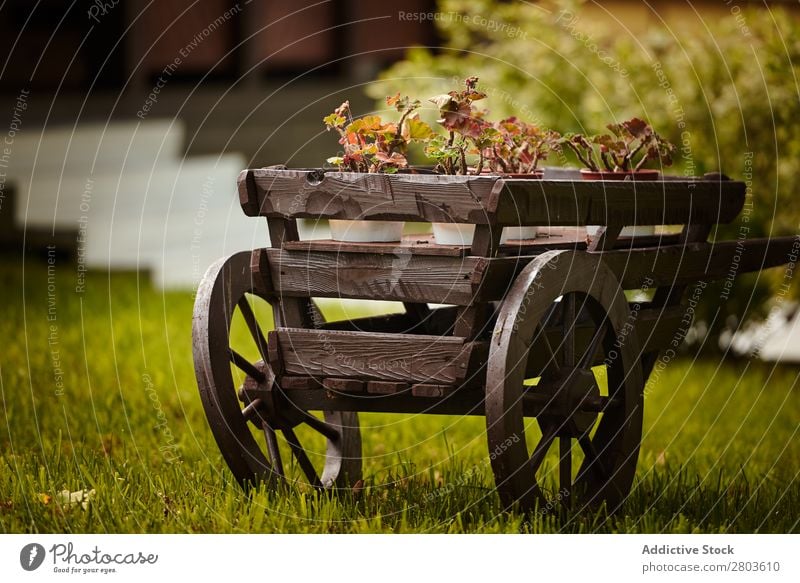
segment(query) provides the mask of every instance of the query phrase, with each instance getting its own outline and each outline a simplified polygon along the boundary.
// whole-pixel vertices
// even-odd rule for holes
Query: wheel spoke
[[[564,357],[563,364],[567,367],[571,367],[575,365],[575,340],[574,336],[576,321],[575,298],[575,294],[571,293],[567,293],[562,296],[563,307],[562,310],[562,332],[564,351]]]
[[[538,471],[546,455],[556,436],[556,430],[548,427],[548,429],[543,431],[542,437],[535,447],[533,452],[529,460],[529,470],[535,475]]]
[[[307,412],[304,412],[304,422],[312,428],[327,438],[332,441],[338,441],[341,437],[341,433],[339,428],[326,422]]]
[[[277,438],[275,431],[267,422],[263,422],[262,427],[264,431],[267,444],[267,447],[273,471],[281,477],[284,477],[284,471],[279,449],[278,447]]]
[[[560,364],[557,357],[555,352],[552,347],[547,336],[546,329],[542,326],[540,326],[539,331],[539,335],[542,339],[542,345],[546,348],[548,355],[548,361],[546,366],[552,364],[558,371],[560,368]]]
[[[578,366],[579,368],[588,369],[592,368],[594,361],[606,335],[607,325],[604,320],[597,328],[589,346],[582,356]]]
[[[248,404],[242,411],[242,415],[246,421],[250,421],[256,416],[258,408],[261,404],[261,399],[257,398]]]
[[[232,348],[229,348],[229,352],[232,363],[236,365],[241,370],[251,377],[255,379],[259,382],[263,382],[266,378],[264,373],[259,370],[250,362]]]
[[[321,482],[308,456],[299,441],[293,430],[289,428],[283,430],[284,435],[298,463],[312,486],[316,488],[321,487]]]
[[[572,458],[571,454],[572,444],[572,440],[570,436],[559,437],[559,479],[560,493],[564,500],[568,500],[571,494],[572,484]]]
[[[593,471],[601,483],[606,483],[610,485],[621,500],[624,496],[610,474],[606,469],[591,439],[588,434],[585,434],[578,439],[585,456],[586,469],[581,472],[589,470]]]
[[[250,304],[246,296],[242,296],[238,303],[238,305],[250,332],[258,348],[260,354],[265,363],[268,361],[267,350],[267,342],[260,327]]]

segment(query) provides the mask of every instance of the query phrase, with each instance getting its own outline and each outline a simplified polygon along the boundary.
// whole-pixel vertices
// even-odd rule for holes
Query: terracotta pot
[[[524,179],[539,180],[543,179],[544,171],[538,170],[533,173],[513,173],[501,174],[500,176],[504,178],[519,179]]]
[[[584,180],[596,180],[619,181],[627,180],[640,181],[648,181],[657,180],[660,176],[660,170],[647,169],[636,171],[622,171],[618,172],[600,171],[594,171],[586,169],[580,169],[581,175]]]
[[[397,242],[402,239],[403,221],[369,221],[347,220],[331,219],[330,224],[331,238],[336,241],[349,242]]]
[[[483,169],[480,175],[483,176],[497,176],[501,178],[522,179],[541,180],[544,174],[544,170],[537,170],[532,173],[511,173],[495,172],[488,169]],[[469,169],[474,173],[474,167]]]

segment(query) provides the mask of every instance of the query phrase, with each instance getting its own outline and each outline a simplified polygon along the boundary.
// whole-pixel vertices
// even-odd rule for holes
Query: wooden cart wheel
[[[486,419],[491,463],[501,500],[507,508],[518,501],[524,510],[554,506],[545,494],[543,462],[552,444],[558,439],[558,501],[576,507],[576,501],[595,506],[605,502],[609,510],[615,510],[629,493],[636,469],[642,429],[643,379],[639,348],[625,296],[613,273],[598,259],[585,252],[551,251],[538,256],[521,272],[501,306],[491,343],[487,372]],[[543,436],[530,452],[525,439],[525,415],[535,415]],[[573,455],[583,457],[580,463],[573,464]]]
[[[209,268],[198,289],[193,316],[193,350],[196,376],[203,406],[213,434],[226,462],[239,483],[246,487],[262,481],[275,485],[298,476],[317,488],[350,488],[361,476],[361,442],[357,414],[353,412],[324,412],[322,418],[292,406],[275,383],[275,377],[268,364],[266,338],[253,307],[254,298],[265,299],[265,293],[251,275],[250,252],[242,252],[217,262]],[[302,425],[324,437],[325,446],[316,451],[304,448],[295,429]],[[235,337],[231,332],[235,321],[244,322],[247,333]],[[282,458],[281,449],[290,452],[294,462],[290,468]],[[248,350],[257,357],[247,359]]]

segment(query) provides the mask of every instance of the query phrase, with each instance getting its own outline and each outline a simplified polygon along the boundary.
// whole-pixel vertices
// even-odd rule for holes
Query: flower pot
[[[586,169],[580,169],[582,180],[594,180],[617,181],[631,180],[636,181],[648,181],[657,180],[660,176],[660,170],[647,169],[636,171],[622,171],[618,172],[602,171],[594,171]]]
[[[522,240],[535,239],[537,232],[537,226],[524,226],[520,227],[505,227],[501,236],[500,244],[504,244],[511,240]],[[513,173],[501,174],[501,177],[507,179],[520,179],[539,180],[543,179],[544,172],[539,169],[532,173]]]
[[[624,237],[645,236],[650,236],[655,235],[655,226],[629,226],[623,228],[620,233],[620,236]]]
[[[524,240],[535,239],[537,234],[537,226],[523,226],[521,227],[504,227],[500,242],[501,244],[505,244],[509,240]]]
[[[298,233],[301,240],[320,240],[331,239],[331,234],[328,221],[324,220],[308,219],[298,219],[297,222]]]
[[[511,173],[501,174],[502,178],[520,179],[524,179],[539,180],[543,179],[544,171],[540,170],[536,170],[535,172],[531,173]]]
[[[655,226],[629,226],[623,228],[620,232],[620,237],[649,236],[655,235]],[[596,236],[600,226],[598,225],[586,225],[586,232],[588,236],[592,237]]]
[[[330,219],[331,238],[336,241],[349,242],[398,242],[402,240],[403,221],[369,221]]]
[[[435,242],[442,245],[471,245],[473,240],[475,225],[471,224],[445,223],[433,223],[433,230]]]

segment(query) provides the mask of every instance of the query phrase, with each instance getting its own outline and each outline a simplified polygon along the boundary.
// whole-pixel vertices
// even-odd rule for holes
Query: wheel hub
[[[254,406],[258,414],[248,417],[252,423],[261,428],[262,422],[266,421],[273,430],[280,430],[291,429],[303,422],[303,413],[290,404],[279,389],[275,376],[269,365],[261,359],[253,364],[264,376],[260,380],[248,374],[239,390],[240,400],[247,406]]]
[[[597,412],[584,410],[586,401],[600,396],[600,391],[593,373],[589,370],[578,368],[562,368],[550,378],[544,380],[547,386],[556,387],[551,396],[551,403],[539,416],[539,422],[550,425],[555,424],[556,431],[559,436],[579,437],[589,432],[597,421]]]

